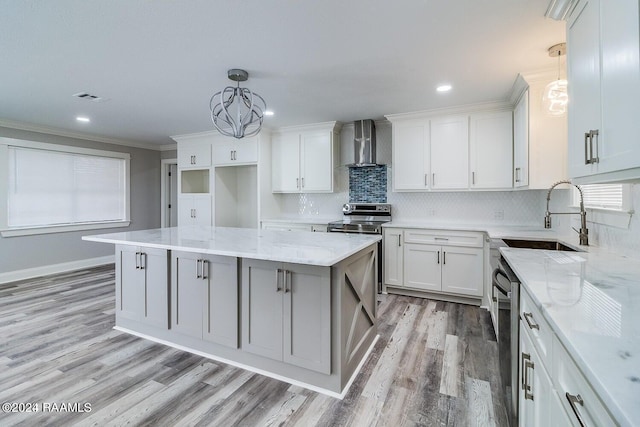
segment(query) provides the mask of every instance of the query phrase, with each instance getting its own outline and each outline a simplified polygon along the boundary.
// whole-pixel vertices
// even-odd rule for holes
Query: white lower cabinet
[[[237,258],[212,255],[206,255],[188,252],[172,251],[172,264],[171,303],[172,309],[171,326],[174,331],[191,337],[224,345],[234,348],[238,348],[238,301]]]
[[[167,275],[168,261],[168,254],[166,250],[162,249],[143,248],[135,246],[117,245],[116,250],[116,314],[118,318],[134,320],[166,329],[169,327],[168,304],[168,279]]]
[[[519,425],[524,427],[538,426],[612,426],[617,424],[557,337],[525,288],[521,286],[519,322],[520,341],[519,366],[519,384],[515,385],[519,390]]]
[[[484,251],[482,233],[415,229],[396,229],[386,228],[384,236],[384,273],[385,285],[416,290],[460,295],[468,297],[482,297],[484,289]]]
[[[331,321],[330,317],[331,309],[330,268],[256,260],[243,259],[242,270],[242,349],[248,352],[326,374],[331,374]]]
[[[520,333],[519,384],[513,386],[519,387],[519,425],[525,427],[570,426],[571,422],[561,405],[548,372],[530,338],[527,333]],[[526,327],[525,322],[520,320],[520,330],[523,331]]]
[[[403,282],[403,248],[402,244],[403,233],[401,229],[389,228],[385,228],[383,234],[383,259],[384,261],[383,270],[384,283],[388,285],[398,286],[402,286]]]

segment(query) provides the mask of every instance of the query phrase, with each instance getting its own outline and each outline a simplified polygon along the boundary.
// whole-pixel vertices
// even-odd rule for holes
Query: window
[[[588,222],[625,229],[629,227],[633,208],[631,196],[631,184],[590,184],[580,186],[583,192],[584,202],[585,208],[588,212],[587,217]],[[580,199],[579,192],[574,187],[573,196],[573,206],[577,208],[580,203]]]
[[[122,226],[128,225],[129,217],[129,154],[15,140],[1,138],[0,143],[0,158],[5,166],[6,176],[0,178],[0,183],[4,182],[2,190],[6,207],[0,215],[3,236],[31,234]]]

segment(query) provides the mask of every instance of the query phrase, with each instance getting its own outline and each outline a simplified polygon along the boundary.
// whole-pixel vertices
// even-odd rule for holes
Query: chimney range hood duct
[[[350,167],[358,167],[377,166],[376,161],[376,138],[375,125],[373,120],[367,119],[369,120],[359,120],[354,122],[354,163],[347,166]]]

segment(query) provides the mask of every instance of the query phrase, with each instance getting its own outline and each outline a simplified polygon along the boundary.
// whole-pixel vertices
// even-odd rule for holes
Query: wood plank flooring
[[[114,269],[113,265],[0,285],[0,402],[90,403],[91,412],[0,413],[0,425],[56,425],[101,426],[105,425],[204,426],[507,426],[505,409],[501,400],[496,341],[487,311],[472,306],[391,295],[384,297],[379,306],[379,341],[344,400],[340,400],[119,332],[114,330]]]

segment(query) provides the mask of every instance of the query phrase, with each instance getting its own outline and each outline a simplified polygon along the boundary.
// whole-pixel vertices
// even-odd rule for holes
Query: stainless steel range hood
[[[376,159],[376,134],[374,120],[367,119],[369,120],[359,120],[354,122],[354,163],[346,166],[353,167],[360,167],[377,166]]]

